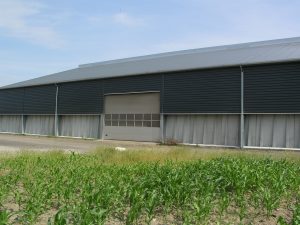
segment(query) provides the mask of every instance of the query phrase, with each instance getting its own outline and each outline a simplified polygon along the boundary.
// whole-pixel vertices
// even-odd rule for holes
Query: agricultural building
[[[276,40],[188,50],[81,65],[77,68],[6,86],[0,89],[0,132],[9,133],[108,139],[159,142],[169,140],[188,144],[268,148],[300,148],[300,37]]]

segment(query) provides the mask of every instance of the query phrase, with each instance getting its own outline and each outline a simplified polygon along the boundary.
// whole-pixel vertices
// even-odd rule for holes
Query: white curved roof
[[[277,62],[287,62],[300,60],[300,37],[292,38],[267,41],[212,47],[188,50],[137,57],[81,65],[77,68],[37,78],[2,87],[2,89],[41,85],[55,83],[95,79],[148,74],[175,71],[220,67],[246,65]]]

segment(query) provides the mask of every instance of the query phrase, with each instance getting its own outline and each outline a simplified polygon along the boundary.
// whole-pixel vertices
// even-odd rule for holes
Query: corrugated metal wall
[[[100,114],[103,110],[103,96],[102,81],[98,80],[94,80],[90,81],[76,82],[68,83],[64,83],[59,85],[58,106],[58,114]]]
[[[161,89],[161,83],[162,79],[160,74],[156,75],[152,75],[136,76],[124,77],[120,78],[108,79],[104,80],[104,94],[118,93],[139,92],[156,91],[160,91]]]
[[[235,68],[219,69],[184,72],[166,74],[164,81],[164,112],[167,113],[240,113],[241,72],[239,67]]]
[[[58,108],[61,136],[100,137],[99,131],[95,124],[99,125],[98,119],[104,108],[104,95],[114,93],[143,92],[159,91],[161,96],[161,112],[166,114],[166,136],[184,142],[202,144],[231,145],[239,145],[237,133],[239,129],[239,117],[241,101],[240,97],[241,91],[241,72],[239,67],[232,68],[210,69],[196,71],[174,72],[98,80],[64,83],[59,84]],[[262,147],[286,147],[300,148],[298,133],[298,116],[292,113],[300,113],[300,62],[288,63],[248,66],[243,67],[244,71],[244,109],[246,114],[245,139],[246,145]],[[54,120],[56,93],[55,84],[15,89],[0,90],[0,132],[21,132],[22,124],[20,115],[24,114],[26,118],[25,122],[25,133],[50,135],[54,135]],[[292,114],[283,116],[275,115],[262,116],[261,113],[287,113]],[[186,113],[201,114],[213,114],[211,115],[186,115]],[[92,114],[95,118],[87,118]],[[88,117],[80,117],[84,114]],[[228,115],[234,113],[237,115]]]
[[[0,114],[16,114],[14,115],[21,114],[55,114],[56,93],[56,89],[55,85],[44,85],[46,86],[41,86],[26,88],[11,89],[5,90],[0,90]]]
[[[16,89],[0,90],[0,114],[23,114],[23,103],[24,93],[24,89],[20,88],[21,89]]]
[[[245,113],[295,113],[300,112],[300,106],[299,102],[300,96],[300,62],[296,63],[274,64],[244,67],[244,95]]]
[[[45,86],[41,86],[35,87],[25,88],[24,103],[24,110],[23,114],[55,114],[56,96],[56,86],[54,85],[47,85]]]
[[[162,95],[163,112],[168,113],[240,113],[240,67],[231,68],[171,73],[165,74],[137,76],[100,80],[67,83],[59,84],[59,99],[58,106],[59,114],[99,114],[103,112],[103,94],[114,93],[139,92],[148,91],[163,91]],[[300,95],[300,62],[296,63],[274,64],[244,67],[244,77],[245,95],[244,99],[245,109],[245,113],[295,113],[300,112],[300,106],[298,102]],[[54,84],[44,86],[16,89],[0,90],[0,114],[54,114],[55,108],[55,100],[56,88]]]

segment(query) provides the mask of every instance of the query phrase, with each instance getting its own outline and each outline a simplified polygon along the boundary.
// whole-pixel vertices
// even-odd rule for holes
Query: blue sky
[[[88,0],[0,0],[0,86],[69,69],[85,63],[171,51],[227,44],[300,36],[300,0],[225,0]]]

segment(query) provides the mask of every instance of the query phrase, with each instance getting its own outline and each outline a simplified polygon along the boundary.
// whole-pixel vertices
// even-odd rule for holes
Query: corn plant
[[[239,156],[233,157],[220,157],[208,160],[199,160],[179,161],[175,160],[140,162],[133,153],[123,153],[127,163],[122,163],[122,155],[115,156],[113,151],[109,150],[106,154],[71,154],[57,153],[31,154],[27,153],[0,159],[0,224],[102,224],[120,223],[125,224],[150,224],[155,220],[168,224],[195,224],[218,223],[223,224],[223,218],[230,214],[242,224],[250,221],[249,212],[250,207],[266,218],[270,217],[283,202],[287,202],[286,209],[293,208],[293,224],[299,224],[300,208],[298,202],[300,182],[300,162],[283,159],[260,158]],[[107,155],[117,158],[117,162],[106,162]],[[288,223],[287,218],[279,217],[277,223],[282,224]]]

